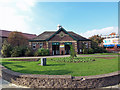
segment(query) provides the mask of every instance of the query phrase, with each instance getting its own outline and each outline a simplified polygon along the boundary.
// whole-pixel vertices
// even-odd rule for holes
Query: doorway
[[[59,55],[59,45],[52,45],[52,54],[55,55]]]
[[[65,45],[65,53],[66,55],[70,54],[70,45]]]

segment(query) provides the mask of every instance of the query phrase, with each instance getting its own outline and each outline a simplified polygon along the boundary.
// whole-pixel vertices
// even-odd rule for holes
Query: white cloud
[[[104,35],[108,35],[113,32],[116,32],[114,33],[118,34],[118,27],[108,27],[100,29],[88,30],[87,32],[79,34],[81,35],[88,38],[89,37],[93,36],[94,35],[102,35],[100,34]]]
[[[35,0],[26,0],[22,1],[24,0],[20,0],[16,2],[16,6],[20,9],[24,11],[30,11],[31,10],[31,6],[32,8],[35,4]]]
[[[29,13],[32,13],[31,8],[34,7],[35,3],[35,0],[10,0],[12,1],[8,0],[0,0],[0,14],[1,12],[0,17],[0,29],[4,30],[8,30],[12,31],[17,30],[17,31],[26,32],[30,33],[30,30],[31,28],[28,22],[32,21],[33,19],[34,18],[30,17]],[[20,13],[21,11],[21,15]]]

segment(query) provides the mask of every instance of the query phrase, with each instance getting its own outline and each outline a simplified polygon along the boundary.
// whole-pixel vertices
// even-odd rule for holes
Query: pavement
[[[44,56],[32,57],[9,57],[5,59],[11,59],[14,58],[12,59],[17,58],[41,58],[46,57],[47,58],[60,57],[69,57],[71,55],[57,55],[53,56]],[[117,56],[119,55],[76,55],[79,57],[101,57],[106,56],[104,57],[110,56],[114,56],[112,57]]]
[[[13,84],[5,80],[0,77],[0,89],[3,88],[27,88],[29,87],[20,86]]]

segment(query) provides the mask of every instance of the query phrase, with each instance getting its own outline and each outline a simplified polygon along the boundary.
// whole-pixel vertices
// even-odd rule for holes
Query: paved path
[[[33,57],[9,57],[9,59],[12,58],[10,59],[15,58],[40,58],[44,57],[48,58],[59,57],[69,57],[71,55],[57,55],[53,56],[45,56]],[[104,57],[111,56],[119,56],[117,55],[76,55],[79,57],[99,57],[97,56],[101,57],[106,56]],[[7,59],[7,58],[6,57],[6,59]]]
[[[27,88],[29,87],[19,86],[18,86],[9,82],[5,80],[3,80],[0,76],[0,89],[3,88]]]

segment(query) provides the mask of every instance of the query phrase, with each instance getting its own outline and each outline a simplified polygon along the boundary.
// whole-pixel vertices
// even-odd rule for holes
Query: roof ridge
[[[46,32],[57,32],[55,31],[43,31]]]
[[[20,31],[18,31],[16,32],[21,32],[23,34],[34,35],[38,36],[36,34],[24,33]],[[2,30],[0,30],[1,31],[10,32],[14,32],[14,31]]]
[[[0,30],[1,31],[11,32],[12,31],[4,30]]]

